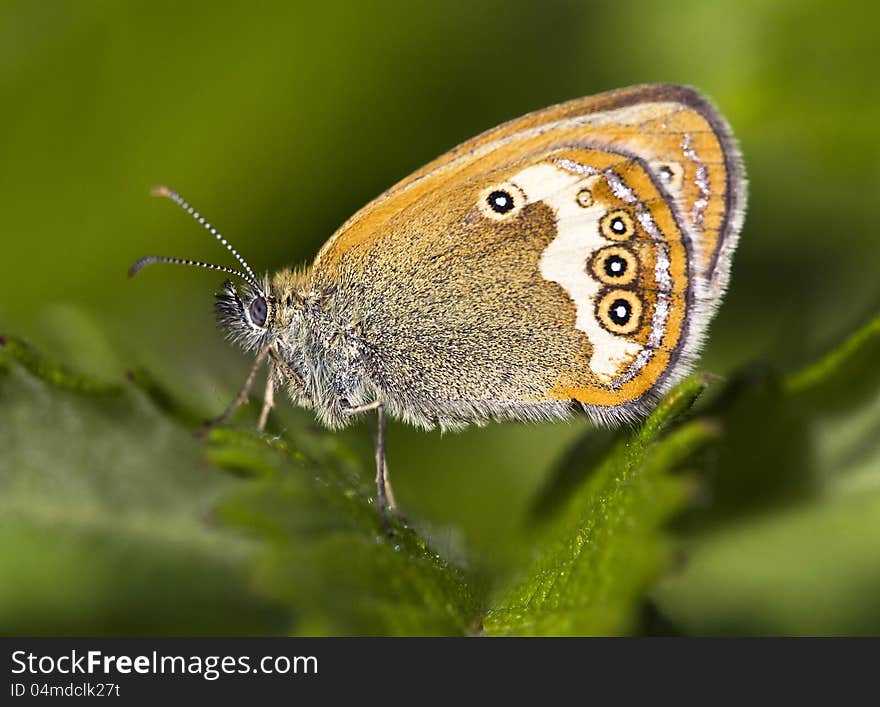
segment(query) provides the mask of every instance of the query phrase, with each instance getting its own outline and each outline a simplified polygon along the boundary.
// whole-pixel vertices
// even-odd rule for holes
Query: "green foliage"
[[[550,479],[513,541],[521,549],[511,569],[498,569],[475,553],[448,545],[431,525],[394,520],[389,535],[375,511],[371,474],[337,435],[292,423],[277,437],[231,427],[213,430],[205,439],[194,434],[196,416],[142,372],[118,383],[102,382],[55,365],[15,337],[0,339],[0,567],[0,634],[129,634],[581,635],[666,631],[693,633],[870,633],[880,629],[880,562],[873,550],[880,528],[880,469],[876,436],[880,413],[876,364],[880,350],[880,319],[876,319],[815,364],[787,376],[753,366],[720,385],[695,376],[674,389],[640,427],[577,441]],[[766,458],[772,459],[776,473],[766,474]]]
[[[825,357],[787,376],[772,375],[740,376],[730,384],[715,407],[724,418],[725,433],[709,471],[712,475],[712,501],[682,528],[689,559],[682,571],[663,580],[656,593],[657,604],[667,620],[687,633],[758,634],[877,634],[880,630],[880,558],[875,550],[880,530],[880,323],[879,316],[848,337]]]
[[[665,436],[661,436],[680,413],[692,404],[705,385],[702,380],[690,379],[673,391],[639,430],[621,439],[565,508],[541,545],[540,555],[523,580],[506,593],[488,615],[483,626],[488,634],[573,635],[619,633],[630,631],[642,592],[669,561],[669,546],[657,530],[686,503],[692,487],[687,478],[668,474],[713,436],[715,426],[704,420],[689,422]]]
[[[215,521],[212,510],[217,499],[243,482],[218,473],[201,461],[200,445],[190,430],[155,406],[135,385],[109,384],[78,376],[46,361],[17,339],[6,337],[0,350],[0,524],[0,634],[217,634],[274,632],[285,611],[251,592],[248,566],[254,545]]]
[[[256,566],[257,583],[266,594],[295,609],[299,620],[289,628],[295,632],[370,635],[451,635],[465,633],[477,614],[477,604],[463,572],[440,557],[426,541],[404,523],[391,521],[391,536],[381,522],[373,502],[375,487],[341,456],[330,453],[307,458],[279,440],[266,440],[256,435],[217,429],[211,437],[210,459],[221,466],[245,471],[255,479],[221,504],[221,514],[237,526],[254,534],[262,542],[263,550]]]

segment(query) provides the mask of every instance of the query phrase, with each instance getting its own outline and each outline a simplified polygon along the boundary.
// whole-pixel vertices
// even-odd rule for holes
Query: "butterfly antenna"
[[[212,264],[194,260],[161,256],[147,256],[140,259],[131,266],[128,272],[129,277],[134,277],[140,270],[149,265],[159,263],[183,265],[204,268],[223,272],[235,275],[241,278],[253,286],[259,291],[262,291],[255,281],[246,274],[238,270],[224,266]]]
[[[156,186],[151,191],[151,195],[170,199],[183,209],[215,237],[231,253],[244,269],[248,277],[237,271],[195,261],[169,258],[165,259],[151,257],[142,259],[129,270],[131,276],[143,267],[154,262],[171,262],[224,271],[239,275],[259,290],[261,289],[257,283],[257,278],[249,265],[233,246],[223,236],[220,232],[194,209],[186,200],[173,190],[164,186]]]

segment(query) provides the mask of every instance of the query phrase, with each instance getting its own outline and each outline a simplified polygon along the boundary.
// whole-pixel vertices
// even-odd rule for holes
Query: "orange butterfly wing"
[[[392,411],[415,423],[455,425],[476,419],[559,416],[576,400],[598,419],[617,419],[636,415],[687,371],[727,283],[731,257],[742,221],[745,185],[740,157],[724,120],[694,89],[660,85],[636,87],[573,101],[524,116],[467,141],[394,186],[348,220],[321,249],[310,272],[315,287],[339,287],[345,316],[354,317],[375,346],[382,387]],[[518,208],[494,218],[485,201],[497,185]]]

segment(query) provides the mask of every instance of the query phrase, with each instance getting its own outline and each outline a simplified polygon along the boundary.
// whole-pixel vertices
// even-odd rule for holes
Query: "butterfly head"
[[[226,281],[216,296],[215,310],[218,324],[231,340],[237,343],[247,350],[258,350],[268,345],[276,349],[289,347],[291,341],[296,339],[295,332],[304,325],[305,313],[305,296],[302,288],[306,273],[291,269],[283,269],[271,278],[265,278],[258,286],[248,281],[238,286],[230,280]]]
[[[227,280],[216,296],[215,311],[218,324],[231,340],[239,344],[246,350],[259,350],[272,341],[276,329],[273,325],[273,319],[277,309],[277,304],[268,287],[257,287],[248,282],[238,288],[231,280]]]

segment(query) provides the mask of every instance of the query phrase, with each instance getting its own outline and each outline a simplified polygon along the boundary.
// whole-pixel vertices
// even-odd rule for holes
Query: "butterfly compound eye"
[[[249,315],[252,323],[259,327],[263,327],[265,324],[267,316],[267,305],[265,300],[262,296],[258,296],[252,300],[249,306]]]

